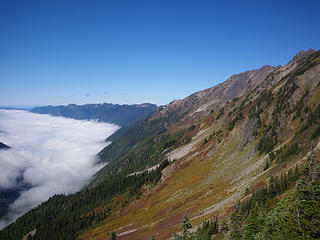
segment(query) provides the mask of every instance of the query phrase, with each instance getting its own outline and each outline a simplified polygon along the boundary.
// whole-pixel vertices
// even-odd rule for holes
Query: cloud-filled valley
[[[10,146],[10,149],[0,151],[0,191],[8,190],[23,186],[20,196],[9,206],[8,212],[4,218],[0,221],[0,229],[24,213],[55,194],[62,193],[68,194],[80,190],[83,185],[87,183],[91,176],[103,166],[100,164],[96,164],[96,155],[107,143],[103,140],[119,129],[116,125],[91,121],[76,120],[53,116],[36,114],[24,111],[6,110],[0,110],[0,141]]]

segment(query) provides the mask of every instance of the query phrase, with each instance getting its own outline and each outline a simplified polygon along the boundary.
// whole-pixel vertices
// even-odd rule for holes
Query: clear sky
[[[233,74],[267,65],[285,65],[299,50],[320,49],[320,0],[294,1],[246,1],[156,0],[137,1],[133,0],[103,0],[99,1],[93,0],[56,0],[48,1],[2,0],[0,6],[0,105],[54,105],[74,103],[79,104],[104,102],[119,103],[136,103],[149,102],[161,105],[176,99],[181,99],[196,91],[211,87],[225,80]]]

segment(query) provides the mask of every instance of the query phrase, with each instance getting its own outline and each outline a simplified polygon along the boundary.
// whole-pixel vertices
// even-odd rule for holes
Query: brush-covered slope
[[[143,188],[142,195],[139,200],[133,200],[131,204],[118,209],[100,225],[82,234],[81,239],[102,239],[106,232],[114,231],[119,234],[119,239],[150,239],[153,235],[158,239],[166,239],[172,236],[172,232],[179,231],[178,227],[185,213],[188,212],[192,223],[197,226],[205,219],[217,216],[221,218],[229,213],[238,200],[250,198],[249,194],[258,189],[269,184],[270,180],[308,162],[311,155],[318,160],[320,156],[320,145],[319,141],[320,131],[320,52],[313,53],[297,57],[286,66],[276,69],[263,80],[265,88],[259,86],[237,98],[233,99],[217,110],[212,112],[200,120],[187,123],[185,118],[170,128],[165,134],[174,134],[178,136],[174,150],[166,154],[167,158],[175,161],[163,170],[161,180],[156,187],[151,188],[147,186]],[[122,197],[114,200],[121,201]],[[192,113],[188,116],[192,119]]]
[[[37,107],[30,110],[32,113],[49,114],[55,116],[61,116],[74,119],[85,120],[94,119],[103,122],[107,122],[116,124],[120,126],[126,126],[131,124],[137,121],[146,115],[154,111],[157,107],[156,105],[147,103],[142,104],[126,105],[113,104],[107,103],[101,104],[92,104],[80,105],[70,104],[66,106],[49,106]]]
[[[216,86],[193,94],[181,100],[174,101],[169,104],[159,108],[154,114],[146,117],[141,121],[121,129],[106,140],[113,142],[99,153],[101,161],[110,163],[96,174],[94,184],[101,181],[107,176],[111,174],[126,174],[142,170],[159,163],[165,159],[164,151],[168,151],[174,148],[180,144],[177,140],[181,138],[182,131],[171,131],[176,127],[183,129],[186,125],[199,120],[232,99],[240,96],[244,93],[255,88],[273,71],[278,67],[265,66],[257,70],[248,71],[234,75],[223,83]],[[177,125],[180,120],[183,124]],[[181,140],[188,141],[188,138]]]
[[[237,98],[250,91],[256,88],[263,90],[277,82],[289,72],[295,69],[299,60],[311,54],[313,50],[299,52],[284,68],[279,67],[264,66],[260,69],[249,71],[234,75],[224,82],[216,86],[193,94],[181,100],[176,100],[158,109],[153,115],[145,117],[143,120],[132,125],[121,129],[107,139],[107,141],[112,141],[112,143],[100,152],[99,156],[102,162],[108,162],[109,164],[98,172],[95,177],[94,184],[101,181],[108,175],[121,173],[126,174],[142,170],[159,163],[164,159],[163,151],[170,151],[183,142],[189,141],[190,134],[178,142],[179,134],[182,135],[186,125],[192,125],[191,123],[199,121],[206,116],[219,108],[232,99]],[[176,128],[183,130],[181,131],[171,131]],[[278,74],[270,74],[276,71]]]
[[[316,213],[312,219],[304,208],[315,210],[319,204],[319,183],[317,162],[320,157],[320,52],[309,51],[300,53],[284,67],[268,67],[234,76],[224,83],[169,104],[122,133],[114,136],[114,143],[132,139],[132,145],[109,163],[97,176],[95,184],[75,194],[67,196],[57,195],[17,220],[17,221],[0,232],[0,239],[19,239],[35,230],[36,232],[32,239],[105,239],[112,230],[118,234],[118,239],[149,239],[153,236],[157,239],[169,239],[173,232],[180,232],[180,223],[187,211],[190,219],[184,221],[186,228],[190,227],[189,222],[194,226],[200,226],[204,220],[214,217],[219,218],[218,230],[200,239],[209,239],[215,234],[214,239],[230,238],[235,239],[252,239],[254,235],[261,239],[268,234],[253,224],[255,215],[249,206],[256,210],[256,217],[267,219],[261,225],[270,232],[279,230],[276,223],[283,224],[283,220],[275,217],[286,208],[291,209],[298,207],[299,220],[305,224],[292,222],[292,215],[288,216],[293,232],[304,239],[313,239],[317,237],[316,229],[320,220]],[[231,90],[233,86],[243,86],[237,82],[245,81],[245,90]],[[204,236],[208,228],[206,222],[197,234]],[[304,185],[294,186],[303,175],[306,179]],[[143,139],[136,140],[134,136],[138,137],[140,132],[145,134]],[[301,186],[309,187],[301,197]],[[309,167],[306,171],[302,169],[305,164]],[[298,195],[300,200],[294,205],[295,201]],[[182,234],[193,235],[183,230]],[[282,228],[289,232],[287,225]],[[247,85],[251,79],[251,87]],[[275,203],[281,199],[280,205]]]

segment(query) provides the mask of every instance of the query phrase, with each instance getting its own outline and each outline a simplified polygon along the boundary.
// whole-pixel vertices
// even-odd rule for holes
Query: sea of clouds
[[[73,193],[81,189],[89,180],[92,175],[100,169],[103,165],[97,163],[96,154],[108,144],[104,140],[119,128],[117,125],[92,121],[74,120],[61,117],[55,117],[48,115],[36,114],[25,111],[11,110],[0,110],[0,141],[11,147],[11,150],[0,150],[0,190],[14,188],[18,183],[17,179],[24,184],[30,186],[21,193],[20,197],[13,202],[9,207],[8,213],[4,218],[0,220],[0,229],[42,202],[47,200],[51,195],[62,193],[68,194]]]

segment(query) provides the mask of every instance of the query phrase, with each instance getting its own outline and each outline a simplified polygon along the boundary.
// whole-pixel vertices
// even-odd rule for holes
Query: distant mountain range
[[[70,104],[66,106],[47,106],[32,108],[30,112],[42,114],[49,114],[55,116],[61,116],[81,120],[88,120],[95,119],[101,122],[105,122],[112,123],[116,124],[122,127],[127,126],[137,121],[146,115],[152,112],[158,108],[157,105],[152,104],[148,103],[129,105],[122,105],[116,104],[104,103],[102,104],[92,104],[80,105]]]

